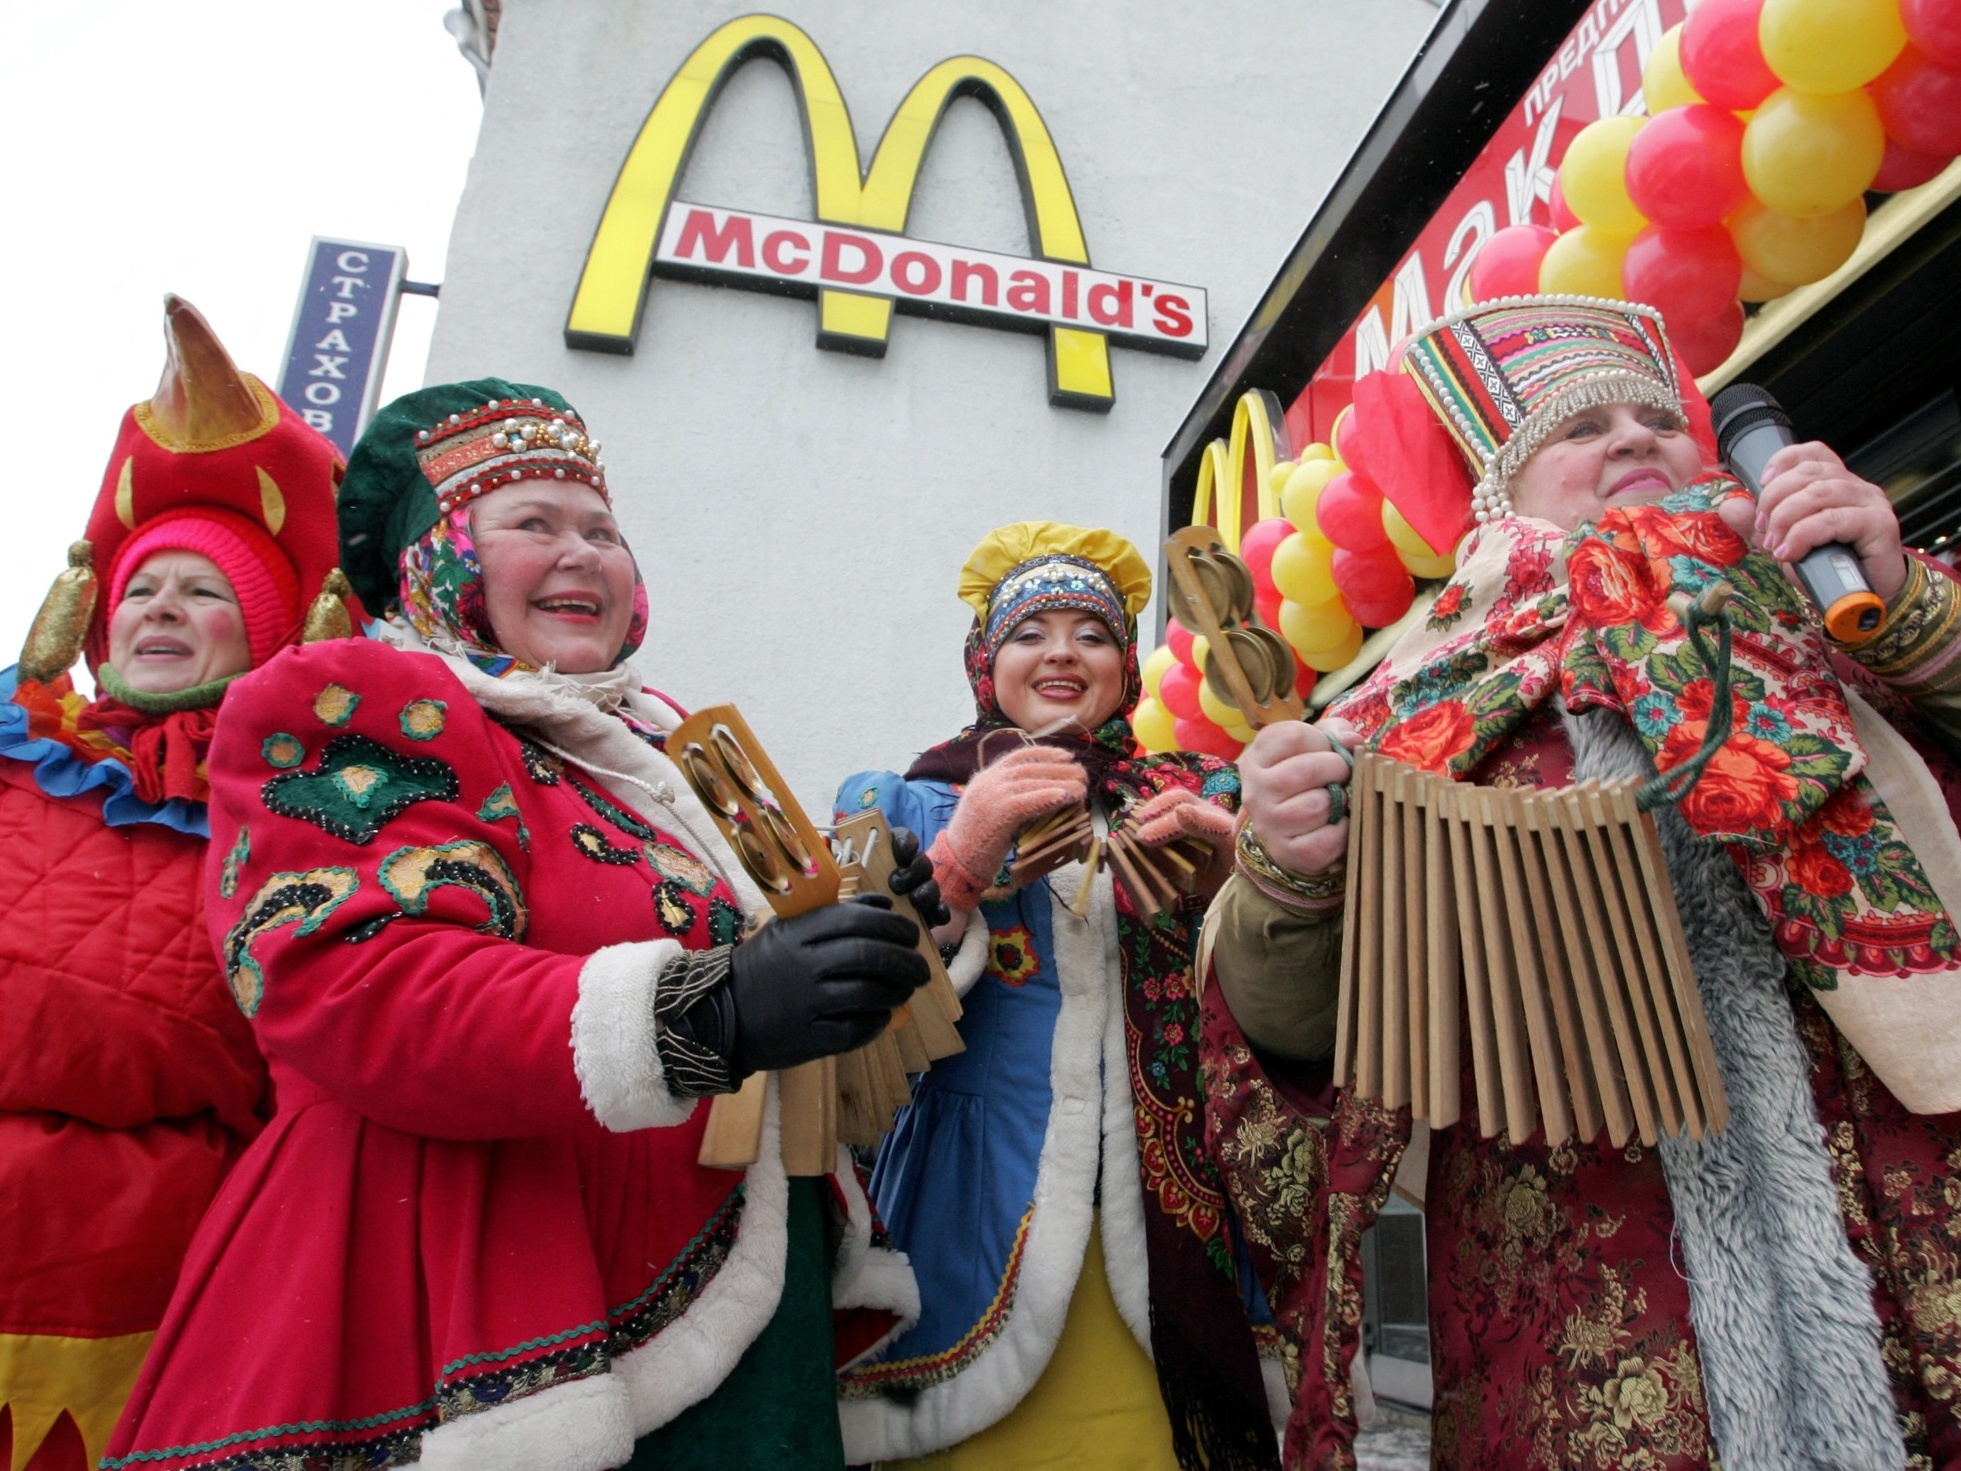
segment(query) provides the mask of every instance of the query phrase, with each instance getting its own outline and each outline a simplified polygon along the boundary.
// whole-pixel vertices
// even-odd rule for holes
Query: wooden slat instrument
[[[1334,1081],[1441,1128],[1461,1118],[1460,1040],[1467,1026],[1481,1131],[1520,1143],[1543,1125],[1548,1144],[1607,1136],[1613,1145],[1726,1127],[1727,1103],[1652,813],[1638,805],[1636,779],[1536,791],[1474,786],[1369,753],[1358,755],[1351,785],[1347,888]]]
[[[1296,690],[1297,666],[1292,648],[1258,618],[1253,577],[1243,562],[1227,550],[1211,526],[1189,526],[1173,534],[1164,544],[1175,608],[1183,625],[1195,635],[1207,638],[1208,650],[1204,678],[1215,696],[1238,709],[1248,726],[1256,730],[1281,720],[1300,720],[1304,706]]]
[[[723,705],[696,712],[670,735],[667,749],[778,918],[788,918],[862,892],[883,892],[894,867],[889,829],[877,811],[861,813],[839,825],[837,853],[806,816],[736,708]],[[838,1143],[873,1144],[889,1130],[895,1110],[911,1100],[906,1075],[965,1048],[953,1026],[961,1009],[932,940],[921,926],[920,950],[929,965],[930,981],[894,1017],[886,1032],[862,1049],[789,1068],[779,1075],[783,1162],[791,1176],[824,1176],[836,1167]],[[768,1075],[753,1074],[737,1093],[715,1097],[698,1158],[705,1167],[746,1168],[760,1153]]]

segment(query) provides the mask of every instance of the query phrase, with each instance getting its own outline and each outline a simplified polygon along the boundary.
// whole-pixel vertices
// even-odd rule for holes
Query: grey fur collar
[[[1839,1210],[1825,1141],[1784,981],[1785,964],[1758,906],[1726,852],[1693,836],[1678,814],[1659,812],[1660,833],[1730,1105],[1731,1126],[1720,1135],[1662,1140],[1660,1153],[1682,1249],[1714,1437],[1726,1471],[1891,1471],[1906,1466],[1906,1454],[1884,1365],[1869,1273],[1851,1248]],[[1564,714],[1578,780],[1653,774],[1651,754],[1624,720],[1612,713]]]

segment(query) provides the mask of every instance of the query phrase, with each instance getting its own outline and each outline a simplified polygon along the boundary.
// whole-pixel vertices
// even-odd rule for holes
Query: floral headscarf
[[[471,501],[441,516],[423,536],[403,549],[400,560],[399,602],[404,616],[424,639],[437,647],[454,649],[485,673],[500,678],[513,671],[535,672],[535,668],[500,647],[487,615],[482,573],[471,530]],[[648,598],[636,564],[633,612],[625,639],[613,662],[615,666],[632,655],[644,640],[648,624]]]

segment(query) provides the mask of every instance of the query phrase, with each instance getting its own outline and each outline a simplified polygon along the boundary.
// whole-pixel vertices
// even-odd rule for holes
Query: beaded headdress
[[[470,411],[451,413],[432,427],[417,431],[415,455],[423,474],[436,493],[439,510],[445,514],[492,490],[525,480],[576,480],[588,484],[610,503],[598,444],[590,440],[578,415],[570,409],[558,410],[539,398],[495,398]]]
[[[1641,304],[1584,297],[1508,297],[1451,313],[1414,335],[1405,351],[1401,368],[1413,379],[1480,479],[1471,498],[1475,520],[1482,522],[1511,512],[1509,482],[1562,420],[1580,410],[1623,402],[1669,410],[1687,427],[1681,386],[1659,313]]]
[[[1149,600],[1150,571],[1133,544],[1114,532],[1046,522],[1019,522],[996,529],[977,546],[962,570],[959,596],[973,608],[982,628],[982,644],[988,663],[1015,626],[1042,611],[1068,609],[1092,613],[1102,619],[1125,647],[1132,641],[1136,616]]]

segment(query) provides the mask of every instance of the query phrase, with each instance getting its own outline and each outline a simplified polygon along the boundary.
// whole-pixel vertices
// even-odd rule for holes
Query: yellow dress
[[[881,1463],[881,1471],[1178,1471],[1169,1424],[1153,1366],[1119,1313],[1106,1278],[1099,1221],[1091,1230],[1086,1256],[1055,1352],[1040,1378],[1009,1415],[963,1442],[926,1457]]]

